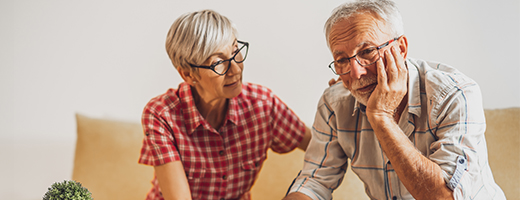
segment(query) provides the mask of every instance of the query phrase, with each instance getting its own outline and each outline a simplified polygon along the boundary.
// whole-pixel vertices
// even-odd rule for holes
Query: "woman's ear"
[[[399,44],[399,47],[401,54],[402,55],[405,60],[407,56],[408,44],[407,39],[405,35],[404,35],[398,40]]]
[[[197,85],[197,81],[198,79],[192,71],[183,69],[182,70],[179,66],[178,71],[180,75],[186,83],[190,84],[191,86],[195,86],[196,83]]]

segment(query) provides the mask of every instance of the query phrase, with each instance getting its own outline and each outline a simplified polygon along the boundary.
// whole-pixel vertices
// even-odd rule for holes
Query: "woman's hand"
[[[240,198],[239,200],[250,200],[251,199],[251,195],[249,190],[248,192],[244,193]]]
[[[337,77],[339,78],[337,80],[333,78],[330,80],[329,79],[328,85],[329,83],[329,87],[337,83],[342,81],[341,77]]]

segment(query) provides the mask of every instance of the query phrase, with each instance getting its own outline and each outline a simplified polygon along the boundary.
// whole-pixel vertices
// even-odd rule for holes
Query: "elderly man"
[[[486,143],[484,133],[486,127],[479,86],[474,81],[448,65],[407,58],[408,42],[403,30],[402,19],[394,3],[386,0],[360,1],[344,4],[335,9],[325,25],[327,41],[334,59],[329,66],[332,71],[341,77],[342,81],[326,89],[319,102],[313,128],[313,135],[305,156],[303,169],[291,186],[286,199],[331,199],[333,190],[340,185],[347,167],[347,161],[351,160],[351,168],[365,184],[367,195],[373,199],[505,199],[504,194],[494,180],[488,163]]]

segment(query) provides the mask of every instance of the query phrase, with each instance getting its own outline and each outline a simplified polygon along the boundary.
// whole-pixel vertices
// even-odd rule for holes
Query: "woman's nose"
[[[227,74],[232,75],[239,73],[243,70],[242,69],[241,65],[243,65],[242,63],[238,63],[234,60],[230,60],[228,72]]]

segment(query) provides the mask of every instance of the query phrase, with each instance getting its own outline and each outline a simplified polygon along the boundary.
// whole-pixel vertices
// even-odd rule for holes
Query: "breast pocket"
[[[257,170],[257,168],[261,168],[262,163],[261,161],[260,163],[261,159],[257,159],[257,160],[244,161],[242,164],[242,170],[247,171]]]
[[[206,179],[205,177],[206,173],[206,169],[198,169],[190,168],[187,173],[187,177],[189,186],[192,194],[192,198],[194,199],[198,198],[200,194],[196,191],[202,191],[200,190],[204,188],[200,188],[203,184]]]
[[[254,158],[256,159],[249,160],[242,162],[242,167],[241,165],[242,171],[241,173],[244,178],[250,182],[248,183],[252,185],[254,181],[257,177],[258,173],[260,170],[262,166],[265,159],[265,157],[262,157],[258,158]]]

